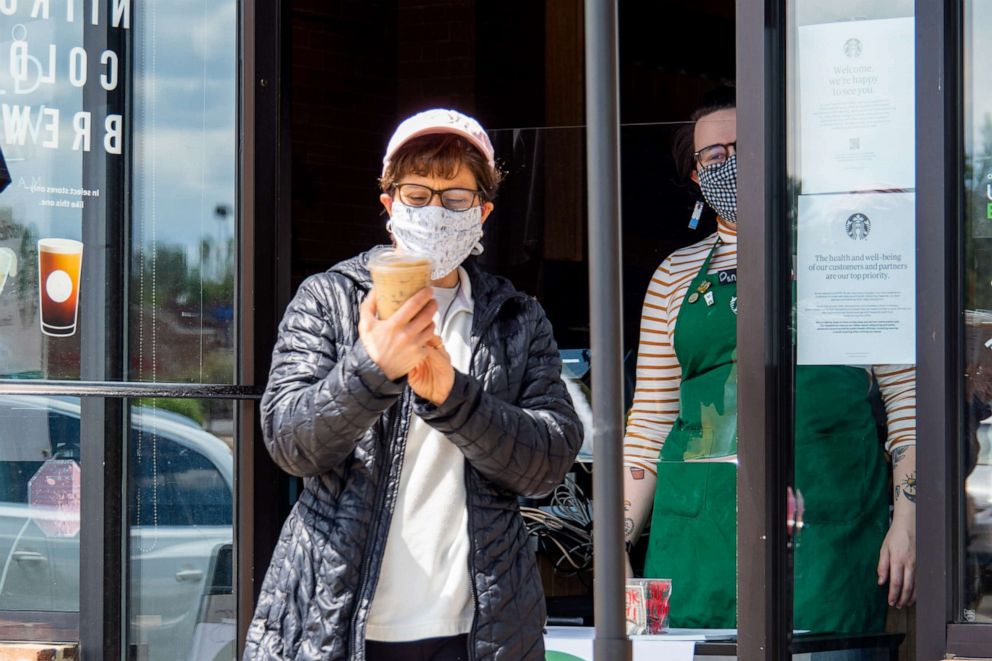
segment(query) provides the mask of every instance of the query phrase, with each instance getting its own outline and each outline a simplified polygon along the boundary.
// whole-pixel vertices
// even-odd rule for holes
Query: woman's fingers
[[[425,287],[416,293],[401,306],[388,320],[394,322],[399,328],[408,324],[433,300],[433,289],[430,287]]]
[[[373,288],[362,301],[359,309],[360,315],[359,320],[360,324],[370,324],[377,316],[377,307],[375,290]]]
[[[888,546],[883,543],[880,553],[880,557],[877,569],[878,585],[884,585],[889,578],[890,559]]]
[[[440,340],[435,333],[433,323],[417,335],[414,341],[417,346],[425,347],[429,350],[433,350],[439,347],[438,343]]]
[[[419,332],[429,327],[433,328],[433,318],[437,310],[437,302],[432,298],[425,304],[413,319],[409,321],[408,326],[413,332]]]
[[[908,557],[883,552],[887,557],[889,586],[888,595],[888,604],[897,608],[902,608],[913,603],[915,590],[915,568],[913,563]]]
[[[915,566],[908,560],[904,562],[903,577],[903,583],[902,592],[897,607],[902,608],[910,605],[914,602],[915,586]]]
[[[888,602],[890,606],[896,606],[900,597],[903,585],[903,576],[901,571],[898,571],[896,566],[894,563],[890,575],[888,597]]]

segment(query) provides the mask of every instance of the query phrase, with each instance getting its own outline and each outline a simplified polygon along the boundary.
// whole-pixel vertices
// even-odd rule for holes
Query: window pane
[[[141,3],[135,13],[134,44],[133,196],[129,326],[129,376],[132,380],[231,383],[234,377],[234,279],[236,258],[237,4],[234,0],[214,2],[184,1]]]
[[[94,240],[104,229],[107,209],[113,206],[106,183],[85,175],[96,163],[120,166],[122,139],[121,116],[109,110],[108,101],[120,96],[123,87],[116,48],[107,48],[107,34],[124,31],[102,21],[69,20],[63,10],[32,8],[30,3],[8,3],[4,9],[0,43],[0,96],[0,149],[0,377],[72,379],[79,377],[81,346],[98,339],[102,328],[102,319],[86,321],[86,314],[103,313],[103,309],[87,310],[87,298],[105,285],[93,268],[94,261],[103,259],[104,247]],[[91,47],[97,34],[105,34],[102,48]]]
[[[788,108],[789,209],[793,227],[791,277],[793,290],[795,367],[793,374],[794,476],[789,496],[793,510],[789,523],[794,564],[794,624],[797,629],[842,634],[884,632],[889,602],[904,606],[910,595],[889,589],[894,576],[903,581],[902,548],[912,545],[915,528],[915,235],[914,22],[913,3],[903,0],[826,3],[795,0],[789,3]],[[877,585],[880,554],[891,565],[884,586]]]
[[[237,1],[205,2],[183,0],[170,3],[95,3],[93,13],[76,2],[55,9],[46,3],[9,3],[2,11],[0,86],[0,150],[0,378],[107,379],[231,383],[234,376],[234,282],[236,251]],[[85,367],[104,364],[105,335],[118,336],[124,331],[117,299],[126,288],[130,294],[127,375]],[[123,258],[116,249],[128,224],[130,228],[130,270],[127,289],[114,268]]]
[[[631,566],[636,576],[672,580],[670,625],[679,628],[735,629],[737,625],[736,572],[737,491],[736,224],[730,219],[719,221],[713,207],[695,205],[702,195],[690,179],[693,152],[709,144],[734,142],[737,128],[732,93],[719,91],[693,97],[691,104],[712,109],[701,117],[699,131],[686,113],[677,121],[622,127],[622,141],[623,171],[623,260],[625,291],[625,373],[629,382],[627,426],[624,442],[625,509],[633,531],[643,520],[644,531],[631,553]],[[726,213],[734,212],[732,199]]]
[[[233,402],[225,400],[175,399],[131,400],[128,448],[128,528],[129,532],[128,643],[139,647],[150,661],[181,659],[234,659],[235,611],[233,572]]]
[[[79,548],[81,471],[79,467],[80,447],[80,407],[78,398],[0,396],[0,568],[0,610],[31,611],[77,611],[79,607]]]
[[[992,3],[987,0],[965,0],[964,58],[964,230],[962,234],[964,262],[964,323],[965,427],[962,445],[964,485],[963,518],[959,578],[961,582],[956,619],[961,622],[992,622],[992,532],[992,407],[992,243],[992,96],[986,64],[992,56],[992,45],[985,36],[992,27]]]

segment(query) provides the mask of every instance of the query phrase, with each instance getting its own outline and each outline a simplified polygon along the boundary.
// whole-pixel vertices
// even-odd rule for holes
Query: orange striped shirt
[[[721,241],[710,264],[709,274],[737,267],[736,227],[721,220],[717,232],[697,243],[676,251],[663,261],[652,278],[645,296],[641,321],[634,401],[628,416],[624,447],[624,466],[643,468],[654,473],[661,448],[679,413],[679,393],[681,381],[681,369],[673,346],[674,332],[679,312],[690,283],[697,274],[719,235]],[[877,365],[865,368],[878,383],[887,416],[888,430],[886,450],[891,453],[897,446],[915,444],[916,377],[914,365]]]

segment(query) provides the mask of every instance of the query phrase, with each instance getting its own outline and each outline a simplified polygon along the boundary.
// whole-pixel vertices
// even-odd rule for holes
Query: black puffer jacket
[[[537,301],[516,291],[506,280],[486,274],[467,262],[474,302],[470,376],[458,373],[449,400],[439,408],[414,396],[404,384],[390,381],[370,359],[357,335],[359,306],[370,286],[365,254],[305,280],[282,320],[262,409],[264,439],[273,458],[286,472],[306,478],[304,491],[285,524],[263,585],[246,644],[245,659],[290,659],[302,661],[364,659],[364,627],[376,583],[395,500],[411,411],[448,437],[465,455],[470,554],[476,612],[470,637],[470,658],[479,661],[524,661],[543,659],[544,598],[537,568],[518,509],[517,495],[538,496],[551,492],[571,466],[582,439],[581,425],[560,377],[561,366],[550,324]]]

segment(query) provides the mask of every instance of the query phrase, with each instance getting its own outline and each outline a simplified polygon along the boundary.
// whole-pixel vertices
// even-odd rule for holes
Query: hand
[[[454,384],[454,370],[450,356],[446,350],[440,337],[435,335],[428,345],[426,356],[408,375],[408,384],[417,395],[439,406],[445,402],[450,394]]]
[[[900,608],[911,605],[915,602],[916,596],[915,565],[916,561],[915,542],[915,519],[911,517],[896,517],[893,521],[881,547],[878,568],[878,586],[889,582],[888,605]]]
[[[421,290],[408,300],[387,320],[379,320],[377,316],[376,295],[373,289],[360,305],[359,336],[369,356],[391,381],[406,375],[426,357],[429,343],[435,337],[433,318],[437,308],[432,289],[428,287]]]

